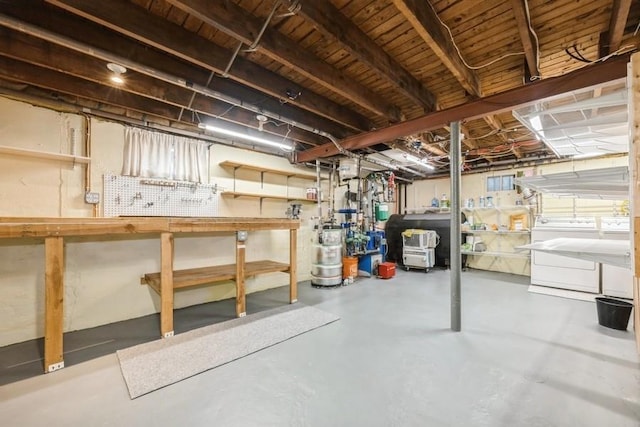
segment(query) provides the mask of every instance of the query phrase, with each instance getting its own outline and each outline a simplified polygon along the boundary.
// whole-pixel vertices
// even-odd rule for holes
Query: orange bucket
[[[358,257],[343,257],[343,279],[350,277],[352,278],[356,278],[358,274]]]

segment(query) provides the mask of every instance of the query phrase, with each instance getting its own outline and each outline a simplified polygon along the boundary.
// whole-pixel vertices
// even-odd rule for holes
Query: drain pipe
[[[313,127],[282,116],[277,113],[246,103],[241,100],[210,89],[204,86],[156,69],[138,63],[129,59],[69,38],[5,15],[0,14],[0,25],[62,46],[108,62],[113,62],[135,71],[177,86],[189,89],[199,94],[213,98],[243,109],[251,111],[298,128],[324,137],[337,144],[337,140],[330,134]]]

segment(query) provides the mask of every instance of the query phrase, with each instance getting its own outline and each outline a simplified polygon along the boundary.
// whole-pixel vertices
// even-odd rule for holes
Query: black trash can
[[[606,327],[618,330],[627,330],[627,326],[629,321],[633,305],[632,303],[616,299],[605,297],[595,297],[599,324]]]

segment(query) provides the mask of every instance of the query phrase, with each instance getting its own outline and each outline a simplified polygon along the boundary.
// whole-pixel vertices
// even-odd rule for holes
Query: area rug
[[[248,355],[340,319],[335,315],[298,303],[293,305],[288,305],[190,331],[170,338],[158,340],[117,351],[122,373],[132,399]]]

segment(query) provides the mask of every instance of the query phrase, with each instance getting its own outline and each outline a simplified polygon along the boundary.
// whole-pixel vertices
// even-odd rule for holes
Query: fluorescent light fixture
[[[593,152],[589,153],[585,153],[577,154],[572,156],[573,159],[583,159],[601,156],[606,154],[607,153],[599,152]]]
[[[429,170],[434,170],[435,168],[434,166],[428,163],[424,160],[410,154],[405,154],[405,158],[410,161]]]
[[[386,160],[380,159],[377,157],[372,156],[368,156],[364,158],[364,161],[367,161],[376,165],[379,166],[389,169],[393,170],[397,170],[398,166]]]
[[[292,146],[279,142],[274,141],[264,138],[247,134],[216,126],[200,123],[198,127],[209,131],[219,133],[227,136],[234,137],[270,146],[274,147],[279,148],[286,151],[293,151],[294,149]]]

